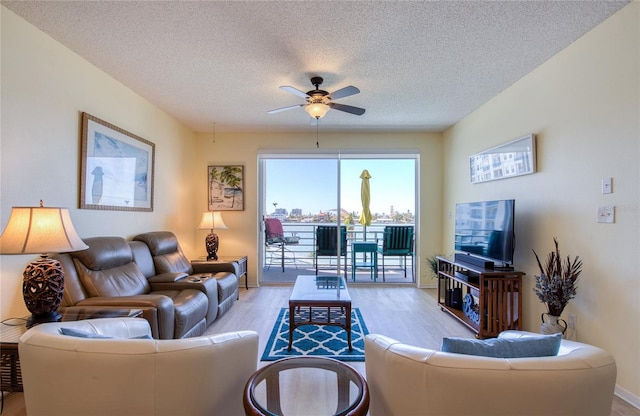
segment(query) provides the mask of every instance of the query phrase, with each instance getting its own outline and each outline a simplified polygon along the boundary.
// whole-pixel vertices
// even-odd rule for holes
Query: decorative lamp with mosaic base
[[[213,229],[228,229],[222,218],[221,213],[217,211],[207,211],[202,214],[201,221],[197,229],[206,230],[210,230],[210,231],[205,240],[206,250],[208,254],[207,260],[218,260],[217,252],[219,247],[219,239],[218,235],[214,233]]]
[[[56,311],[62,300],[64,285],[64,275],[62,266],[58,260],[49,258],[46,253],[70,252],[83,250],[89,248],[76,233],[67,208],[44,207],[41,200],[39,207],[13,207],[9,220],[4,231],[0,237],[0,254],[41,254],[41,258],[28,264],[23,274],[23,295],[26,307],[32,314],[27,321],[27,328],[39,323],[58,321],[61,315]]]

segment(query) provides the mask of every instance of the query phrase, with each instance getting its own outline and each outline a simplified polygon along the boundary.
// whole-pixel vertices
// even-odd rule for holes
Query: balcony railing
[[[285,237],[292,236],[296,236],[300,239],[297,244],[286,245],[286,249],[295,254],[295,264],[299,266],[314,264],[315,241],[315,232],[318,225],[332,225],[328,223],[292,223],[282,222]],[[373,224],[365,228],[359,224],[352,224],[346,225],[347,229],[347,266],[351,267],[351,243],[354,241],[376,241],[381,247],[384,229],[386,225],[414,225],[412,224]],[[321,257],[318,259],[319,267],[328,267],[336,265],[336,257]],[[391,267],[398,267],[402,264],[402,259],[398,257],[390,257],[384,263]],[[265,253],[264,264],[269,266],[269,253]],[[290,255],[287,259],[286,265],[294,266]]]

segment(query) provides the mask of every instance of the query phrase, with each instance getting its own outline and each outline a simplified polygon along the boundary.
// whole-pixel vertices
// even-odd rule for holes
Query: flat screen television
[[[455,229],[455,249],[457,253],[463,253],[475,259],[487,259],[493,262],[501,263],[504,268],[513,263],[513,259],[515,244],[514,224],[515,200],[510,200],[501,200],[460,203],[456,204]],[[486,264],[491,267],[492,263]]]

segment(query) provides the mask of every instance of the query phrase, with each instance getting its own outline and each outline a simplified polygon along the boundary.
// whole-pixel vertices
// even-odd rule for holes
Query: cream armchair
[[[371,416],[486,415],[605,416],[610,416],[616,377],[616,366],[613,357],[602,349],[582,343],[563,340],[558,355],[550,357],[503,359],[448,353],[408,345],[381,335],[368,335],[365,339],[365,352],[366,376],[370,392],[370,412]],[[506,331],[503,336],[512,338],[532,336],[529,332]]]
[[[122,416],[163,415],[244,415],[242,400],[244,385],[258,366],[258,334],[252,331],[244,331],[176,340],[130,339],[151,334],[149,325],[145,319],[123,318],[108,318],[81,321],[41,324],[30,329],[20,338],[19,349],[27,414],[31,416],[116,415]],[[110,336],[114,339],[95,339],[64,335],[59,332],[62,327],[90,333]]]

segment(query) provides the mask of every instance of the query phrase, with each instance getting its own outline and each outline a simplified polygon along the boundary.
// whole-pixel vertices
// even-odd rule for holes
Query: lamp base
[[[211,232],[211,233],[207,235],[205,241],[207,253],[208,253],[207,260],[218,260],[217,252],[219,247],[219,237],[215,233]]]
[[[28,327],[38,323],[55,321],[59,319],[60,315],[56,311],[60,305],[63,297],[64,285],[64,275],[61,263],[57,260],[44,257],[27,265],[23,274],[23,295],[26,307],[32,314],[27,324]]]
[[[47,314],[43,314],[37,315],[33,314],[27,319],[26,326],[27,328],[31,328],[33,326],[44,323],[53,322],[59,322],[61,319],[61,314],[55,311]]]

